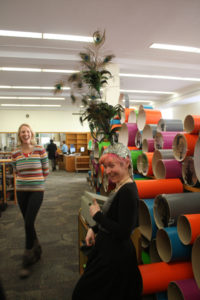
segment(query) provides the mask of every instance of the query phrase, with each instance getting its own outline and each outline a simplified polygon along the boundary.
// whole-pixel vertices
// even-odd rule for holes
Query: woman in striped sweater
[[[23,278],[30,276],[30,271],[29,266],[37,261],[41,255],[41,248],[36,233],[34,225],[36,217],[42,203],[44,194],[44,186],[45,180],[49,172],[47,153],[43,147],[36,145],[33,132],[31,128],[28,124],[22,124],[18,130],[18,147],[12,154],[12,159],[16,174],[16,187],[18,203],[24,219],[26,241],[25,244],[25,250],[23,258],[22,268],[20,272],[20,277]]]

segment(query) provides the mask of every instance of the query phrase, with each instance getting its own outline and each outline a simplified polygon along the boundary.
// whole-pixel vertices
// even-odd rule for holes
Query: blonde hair
[[[29,128],[31,132],[31,145],[35,145],[36,143],[35,139],[35,135],[30,125],[25,123],[24,123],[20,125],[18,129],[17,137],[18,141],[18,146],[21,146],[22,144],[22,142],[20,138],[20,132],[22,127],[24,126]]]

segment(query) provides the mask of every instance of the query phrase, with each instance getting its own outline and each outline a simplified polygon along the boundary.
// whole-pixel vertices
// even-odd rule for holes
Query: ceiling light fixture
[[[33,104],[1,104],[1,106],[14,107],[61,107],[61,105],[49,105]]]
[[[120,92],[129,93],[134,93],[149,94],[160,94],[173,95],[177,95],[177,93],[171,92],[161,91],[157,91],[141,90],[128,90],[120,89]]]
[[[200,78],[181,77],[175,76],[156,75],[140,74],[133,74],[123,73],[119,73],[120,77],[125,77],[142,78],[159,79],[175,80],[188,81],[193,81],[200,82]]]
[[[57,69],[41,69],[42,71],[40,72],[44,72],[57,73],[76,73],[80,71],[72,70],[65,70],[59,69],[61,70]]]
[[[49,90],[54,90],[55,88],[55,87],[35,86],[11,86],[7,85],[3,86],[4,85],[0,86],[0,89],[34,89]],[[60,89],[62,90],[70,90],[70,87],[64,87],[62,88]]]
[[[0,36],[15,37],[33,38],[40,38],[41,40],[42,36],[42,33],[32,32],[15,31],[4,30],[0,30]]]
[[[93,42],[93,37],[76,35],[55,34],[47,33],[28,32],[20,31],[1,30],[0,30],[0,36],[13,37],[32,38],[44,39],[57,40],[73,41],[82,42]]]
[[[80,71],[74,70],[65,70],[59,69],[61,70],[57,69],[49,69],[33,68],[26,68],[10,67],[0,67],[0,71],[11,71],[28,72],[41,72],[58,73],[67,73],[71,74],[72,73],[76,73]]]
[[[196,53],[200,53],[200,48],[192,47],[188,46],[176,45],[168,44],[156,43],[152,43],[154,44],[150,45],[150,48],[165,50],[178,51],[185,52]]]
[[[73,35],[57,34],[43,33],[43,39],[60,40],[72,41],[87,42],[93,42],[93,38],[92,37],[84,36]]]
[[[62,101],[66,99],[63,97],[31,97],[27,96],[29,97],[13,96],[0,96],[0,99],[4,99],[11,100],[11,99],[14,100],[12,99],[21,100],[60,100]]]
[[[37,68],[26,68],[10,67],[0,67],[0,71],[17,71],[22,72],[20,71],[27,72],[41,72],[41,69]]]

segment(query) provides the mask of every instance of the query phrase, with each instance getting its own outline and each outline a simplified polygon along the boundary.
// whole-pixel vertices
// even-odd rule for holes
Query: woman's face
[[[104,168],[105,172],[108,176],[109,179],[114,183],[118,183],[122,181],[124,179],[129,175],[128,170],[128,165],[127,161],[125,161],[121,162],[116,159],[117,158],[109,157],[104,164]]]
[[[32,133],[31,132],[30,128],[26,126],[22,126],[20,130],[19,137],[23,145],[24,144],[31,144]]]

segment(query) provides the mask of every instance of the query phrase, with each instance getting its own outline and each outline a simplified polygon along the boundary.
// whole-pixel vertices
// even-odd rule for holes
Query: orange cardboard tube
[[[190,262],[177,262],[168,264],[164,262],[159,262],[157,263],[147,264],[143,265],[139,265],[139,269],[142,277],[143,283],[143,295],[146,294],[152,294],[154,293],[163,291],[167,289],[168,285],[171,281],[193,278],[192,265]]]
[[[151,199],[160,194],[165,194],[182,193],[183,191],[183,185],[180,179],[151,179],[153,180],[148,180],[136,181],[136,183],[140,199]]]
[[[191,244],[193,244],[198,235],[200,235],[200,214],[189,214],[187,215],[183,215],[179,216],[177,223],[177,225],[178,235],[182,243],[186,245]]]

